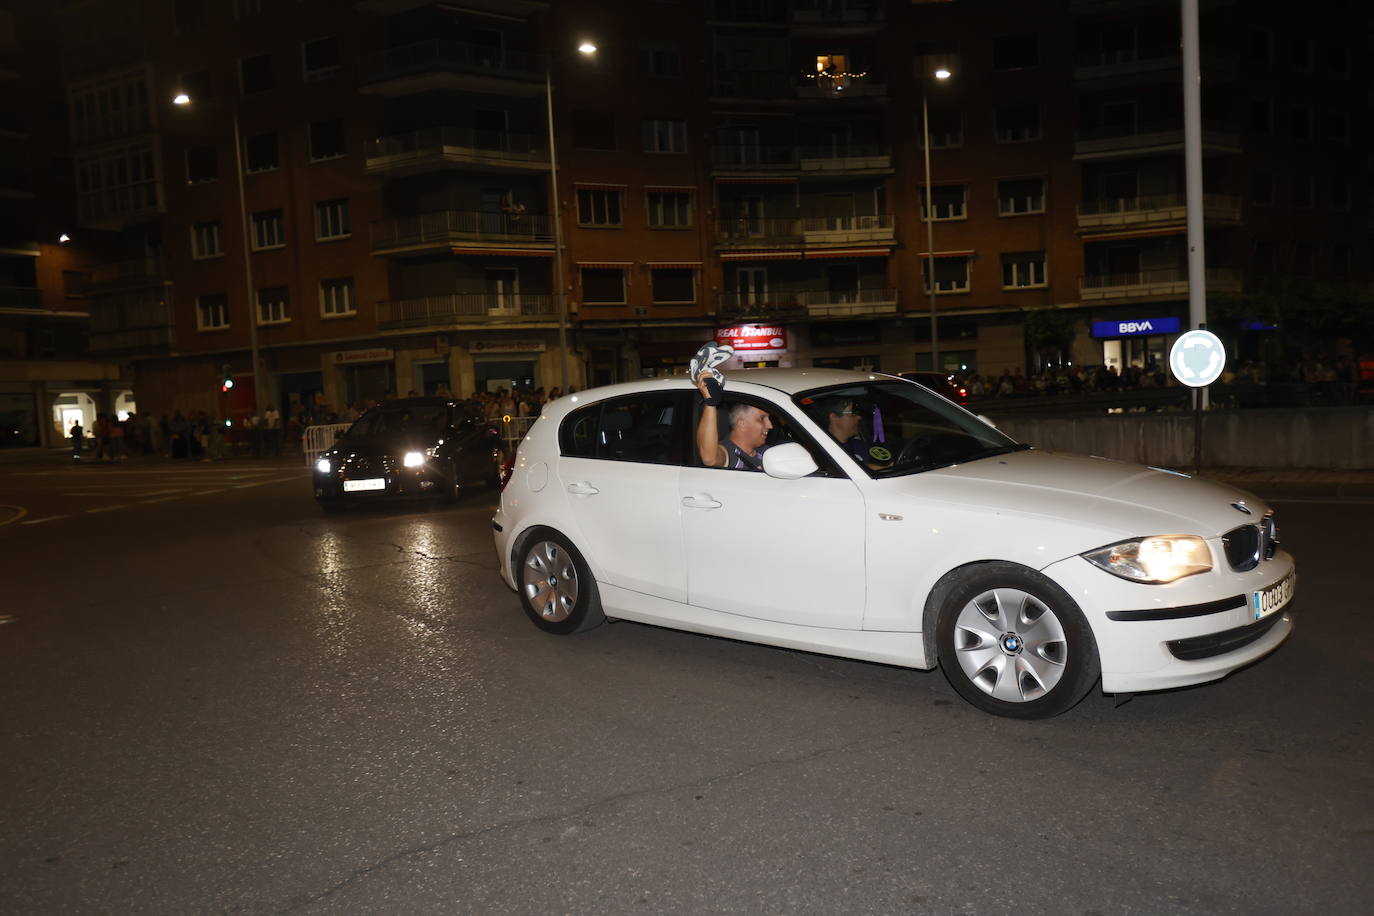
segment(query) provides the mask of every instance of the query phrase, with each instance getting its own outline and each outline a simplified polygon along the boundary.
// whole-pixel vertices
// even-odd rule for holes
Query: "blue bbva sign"
[[[1098,321],[1093,323],[1091,333],[1093,338],[1114,338],[1136,336],[1173,334],[1180,332],[1181,320],[1176,317],[1133,319],[1109,321]]]

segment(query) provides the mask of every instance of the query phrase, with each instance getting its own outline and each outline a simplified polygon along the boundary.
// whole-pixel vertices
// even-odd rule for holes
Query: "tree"
[[[1047,365],[1059,365],[1067,362],[1076,334],[1076,320],[1070,312],[1052,307],[1025,311],[1024,316],[1024,336],[1026,345],[1031,357],[1032,368],[1037,369]]]

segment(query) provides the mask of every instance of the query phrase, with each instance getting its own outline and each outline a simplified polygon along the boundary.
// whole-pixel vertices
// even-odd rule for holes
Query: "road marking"
[[[68,518],[68,515],[58,515],[39,519],[34,519],[20,523],[26,525],[34,525],[60,519]]]
[[[220,489],[215,489],[197,492],[189,495],[201,496],[225,492],[225,488],[218,488]]]
[[[87,513],[98,513],[128,508],[128,504],[116,504],[116,505],[94,508],[86,510]]]
[[[13,510],[13,517],[0,521],[0,526],[15,522],[27,515],[28,511],[25,507],[12,505],[0,505],[0,510]]]
[[[167,496],[153,499],[143,500],[139,503],[145,505],[165,502],[181,498],[180,496]]]

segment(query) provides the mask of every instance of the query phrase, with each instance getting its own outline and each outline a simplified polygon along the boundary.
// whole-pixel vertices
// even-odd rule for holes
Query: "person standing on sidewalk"
[[[263,416],[263,422],[265,433],[267,454],[273,457],[279,457],[281,453],[282,439],[282,428],[280,412],[274,404],[269,404]]]
[[[74,460],[80,460],[83,447],[83,439],[84,431],[79,421],[75,421],[69,431],[69,435],[71,442],[71,455]]]

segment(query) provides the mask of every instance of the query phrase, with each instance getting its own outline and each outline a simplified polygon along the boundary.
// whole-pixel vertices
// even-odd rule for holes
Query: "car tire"
[[[560,534],[552,529],[540,528],[533,531],[523,538],[515,560],[514,577],[524,610],[533,623],[547,633],[566,635],[592,629],[605,621],[595,581],[580,553]]]
[[[940,665],[953,688],[972,705],[988,713],[1018,719],[1041,719],[1061,714],[1080,702],[1100,676],[1100,665],[1094,636],[1085,616],[1065,590],[1032,569],[1009,563],[988,563],[974,568],[951,585],[938,612],[937,641]]]

